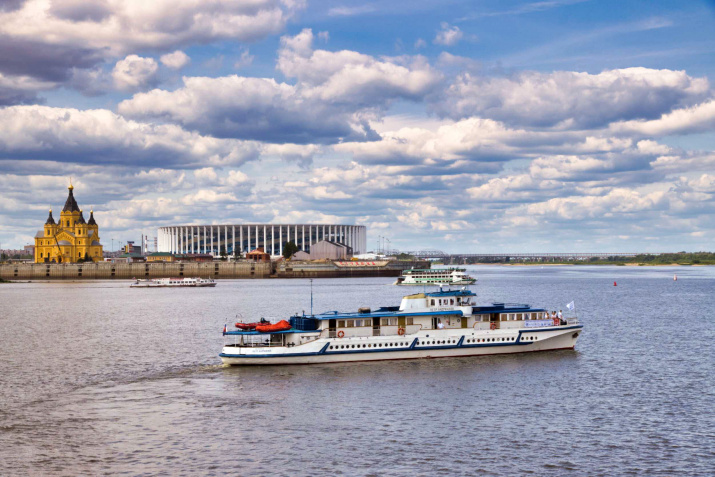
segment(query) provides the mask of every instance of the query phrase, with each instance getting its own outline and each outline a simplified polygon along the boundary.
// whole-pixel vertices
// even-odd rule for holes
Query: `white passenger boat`
[[[167,287],[216,287],[216,282],[210,278],[206,279],[198,277],[183,277],[181,278],[170,278],[148,279],[135,279],[135,282],[129,286],[133,288],[144,288]]]
[[[225,365],[309,364],[402,359],[455,357],[568,349],[573,349],[583,327],[576,318],[550,318],[546,310],[523,304],[494,303],[486,306],[476,306],[472,301],[476,294],[464,289],[442,291],[414,294],[403,297],[400,307],[384,307],[373,311],[363,307],[356,313],[329,312],[317,315],[291,317],[289,330],[280,326],[264,331],[224,330],[224,345],[220,356]]]
[[[437,268],[433,269],[412,269],[404,270],[402,274],[394,284],[397,285],[469,285],[474,284],[477,280],[466,274],[466,269],[456,268]]]

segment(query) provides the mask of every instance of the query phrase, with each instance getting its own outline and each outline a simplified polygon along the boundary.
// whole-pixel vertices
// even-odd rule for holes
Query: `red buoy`
[[[616,280],[615,282],[614,280],[613,286],[617,286]]]

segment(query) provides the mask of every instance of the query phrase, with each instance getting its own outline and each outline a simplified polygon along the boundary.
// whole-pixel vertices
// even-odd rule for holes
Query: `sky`
[[[465,253],[588,252],[662,252],[715,250],[715,1],[511,0],[414,0],[407,2],[296,0],[0,0],[0,249],[32,244],[50,209],[60,212],[71,179],[80,208],[93,209],[105,250],[168,225],[262,223],[332,223],[366,225],[371,250],[382,235],[393,250],[412,251],[426,249]]]

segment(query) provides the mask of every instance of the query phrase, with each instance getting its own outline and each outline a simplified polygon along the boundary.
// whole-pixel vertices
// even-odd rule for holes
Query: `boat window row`
[[[405,342],[392,342],[388,343],[372,343],[340,345],[333,345],[329,346],[329,350],[338,349],[351,349],[374,348],[378,348],[401,347],[408,346],[409,343]]]
[[[548,312],[533,312],[529,313],[500,313],[500,321],[515,321],[530,320],[545,319],[549,319]]]
[[[371,343],[340,345],[333,345],[329,346],[329,350],[357,349],[376,348],[402,347],[410,345],[408,342],[391,342],[389,343]],[[499,338],[490,338],[468,339],[464,340],[466,344],[486,343],[497,342],[511,342],[516,341],[516,337],[503,337]],[[426,340],[419,341],[415,344],[425,346],[432,345],[456,344],[459,342],[455,339],[451,339],[449,340]],[[527,341],[533,341],[538,340],[538,336],[522,336],[522,340]]]
[[[392,318],[381,318],[381,326],[398,326],[398,319],[399,318],[396,317]],[[412,317],[405,317],[405,325],[413,325],[414,323],[414,318]]]
[[[337,328],[369,327],[373,326],[373,319],[349,319],[347,320],[337,320]],[[380,323],[381,326],[398,326],[398,317],[392,318],[381,318]],[[414,325],[414,317],[405,317],[405,325]]]
[[[432,298],[430,301],[430,306],[456,305],[465,304],[469,304],[469,298],[464,299],[461,303],[459,299],[452,298],[446,299],[448,298],[442,299],[436,299]]]

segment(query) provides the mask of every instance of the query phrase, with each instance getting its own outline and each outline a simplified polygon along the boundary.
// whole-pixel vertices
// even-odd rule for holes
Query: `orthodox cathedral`
[[[87,222],[73,195],[73,187],[70,183],[68,197],[60,214],[60,218],[56,224],[51,209],[43,230],[38,231],[35,237],[35,263],[73,263],[83,261],[103,261],[103,250],[98,233],[98,226],[93,216],[93,211],[90,211],[90,216]]]

